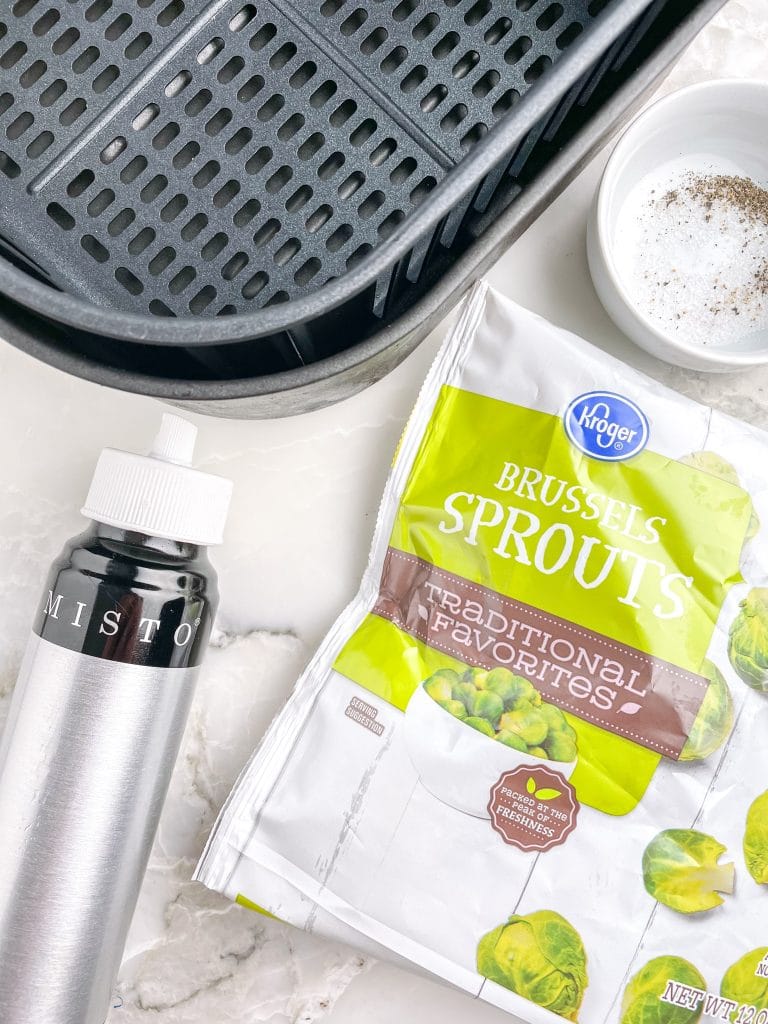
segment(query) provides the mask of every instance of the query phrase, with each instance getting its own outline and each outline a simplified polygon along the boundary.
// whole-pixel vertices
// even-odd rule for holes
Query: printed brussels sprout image
[[[759,970],[768,956],[768,947],[760,947],[746,954],[732,965],[726,972],[721,982],[720,993],[724,998],[735,1001],[739,1005],[753,1006],[757,1011],[768,1010],[768,978]]]
[[[477,969],[484,977],[569,1020],[576,1021],[588,982],[586,953],[579,934],[568,921],[556,912],[544,910],[521,916],[513,915],[506,922],[485,935],[477,946]]]
[[[647,892],[661,903],[681,913],[692,914],[710,910],[724,903],[721,893],[732,894],[735,886],[735,867],[732,863],[720,865],[718,861],[727,848],[711,836],[692,829],[668,829],[658,834],[647,846],[642,859],[643,878]]]
[[[477,667],[464,670],[442,669],[435,672],[414,690],[405,711],[404,734],[407,751],[422,786],[443,803],[472,816],[490,819],[489,801],[492,788],[504,773],[535,760],[568,779],[577,766],[577,735],[560,709],[544,701],[531,682],[501,667],[489,671]]]
[[[680,459],[679,462],[707,473],[735,486],[742,487],[741,481],[735,468],[731,463],[715,453],[710,451],[698,451]],[[760,528],[760,521],[753,507],[748,528],[744,540],[750,540],[756,535]]]
[[[731,693],[721,672],[711,661],[705,660],[701,671],[710,681],[706,695],[679,759],[686,762],[701,760],[709,756],[722,746],[733,728],[734,710]]]
[[[543,701],[540,694],[529,681],[501,667],[488,671],[473,667],[460,674],[451,670],[439,670],[422,684],[426,693],[446,711],[469,726],[507,746],[533,757],[565,763],[576,761],[577,753],[576,734],[560,709]]]
[[[694,965],[681,957],[669,955],[654,958],[632,977],[625,989],[622,1001],[620,1024],[696,1024],[703,1012],[703,1004],[699,1004],[696,1009],[662,1002],[661,998],[669,981],[692,988],[706,990],[706,981]]]
[[[743,847],[746,865],[753,879],[760,884],[768,884],[768,792],[765,792],[754,801],[750,807],[747,816]]]
[[[740,610],[729,629],[728,654],[732,665],[739,677],[748,685],[759,692],[768,693],[768,588],[753,588],[739,606]]]

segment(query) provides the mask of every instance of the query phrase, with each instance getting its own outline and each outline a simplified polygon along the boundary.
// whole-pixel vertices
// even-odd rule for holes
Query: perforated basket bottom
[[[277,4],[263,0],[17,0],[0,23],[0,233],[9,247],[59,287],[111,306],[160,315],[227,315],[294,298],[345,272],[395,229],[406,216],[588,26],[607,0],[375,0],[364,5],[351,0],[308,0]]]

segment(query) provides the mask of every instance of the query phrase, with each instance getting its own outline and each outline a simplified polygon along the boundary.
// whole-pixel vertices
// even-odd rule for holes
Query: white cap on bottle
[[[232,491],[232,481],[191,468],[197,432],[196,426],[184,418],[164,413],[160,427],[148,456],[107,448],[103,450],[97,464],[82,514],[98,522],[146,535],[206,546],[221,543]]]

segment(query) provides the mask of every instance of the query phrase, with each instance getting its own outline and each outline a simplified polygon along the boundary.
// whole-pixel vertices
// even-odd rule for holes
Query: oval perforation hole
[[[240,227],[244,227],[257,217],[261,211],[261,203],[256,199],[250,199],[232,216],[232,223]]]
[[[185,5],[183,0],[171,0],[166,7],[161,10],[157,17],[157,24],[162,27],[167,27],[173,23],[185,10]]]
[[[335,128],[341,127],[357,112],[357,103],[351,99],[345,99],[338,107],[333,110],[329,116],[329,123]]]
[[[277,132],[278,138],[282,141],[288,141],[296,135],[303,127],[305,123],[305,118],[301,113],[297,112],[287,119],[280,127]]]
[[[106,263],[109,259],[109,252],[103,244],[91,234],[82,235],[81,242],[81,248],[98,263]]]
[[[383,58],[380,64],[381,71],[385,74],[392,74],[399,69],[408,57],[408,50],[403,46],[397,46]]]
[[[464,17],[465,23],[469,26],[473,26],[479,24],[488,14],[492,9],[492,0],[478,0],[467,12]]]
[[[115,269],[115,277],[119,284],[132,295],[136,296],[140,294],[144,291],[144,286],[140,280],[127,267],[121,266]]]
[[[251,129],[247,127],[242,127],[229,139],[225,145],[225,152],[229,155],[233,156],[238,154],[249,144],[253,137],[253,133]]]
[[[230,281],[237,277],[245,268],[249,262],[249,258],[245,252],[239,251],[232,256],[223,266],[221,271],[221,275],[224,280]]]
[[[293,60],[297,52],[297,46],[292,42],[286,42],[279,47],[271,56],[269,60],[270,67],[274,70],[280,70]]]
[[[194,185],[199,189],[207,187],[219,173],[221,169],[220,164],[214,160],[210,160],[197,171],[192,180]]]
[[[214,194],[213,201],[214,208],[222,209],[231,203],[239,193],[241,189],[240,183],[235,179],[230,179]]]
[[[511,66],[516,65],[531,48],[533,44],[532,39],[527,36],[521,36],[510,45],[504,54],[504,59],[507,64]]]
[[[108,12],[112,6],[112,0],[96,0],[85,10],[85,19],[90,22],[96,22]]]
[[[113,237],[117,237],[123,233],[134,221],[136,216],[134,210],[127,208],[123,208],[112,220],[108,226],[108,233]]]
[[[560,50],[564,50],[570,46],[583,32],[583,26],[578,22],[572,22],[567,28],[560,33],[556,39],[556,45]]]
[[[169,282],[168,287],[171,294],[176,295],[181,294],[190,285],[197,275],[195,268],[191,266],[187,265],[180,270]]]
[[[129,243],[127,248],[130,255],[137,256],[143,253],[155,239],[156,235],[155,231],[150,227],[144,227]]]
[[[10,179],[16,179],[21,173],[21,169],[18,163],[6,152],[0,150],[0,172]]]
[[[84,169],[75,176],[69,183],[67,187],[67,193],[70,197],[75,198],[83,194],[95,180],[95,175],[93,171],[89,169]]]
[[[380,26],[369,33],[363,40],[360,45],[360,50],[364,55],[369,56],[376,52],[387,40],[390,36],[384,27]]]
[[[176,169],[184,169],[200,154],[200,145],[194,141],[189,141],[177,152],[173,158],[173,164]]]
[[[404,211],[398,209],[391,212],[379,225],[377,230],[380,237],[383,240],[391,236],[399,224],[405,219],[405,215]]]
[[[299,187],[285,202],[285,208],[288,213],[294,213],[303,208],[312,197],[314,191],[306,184]]]
[[[246,282],[241,291],[242,296],[248,300],[255,298],[269,283],[269,275],[264,271],[259,271]]]
[[[80,33],[78,29],[74,27],[70,27],[59,37],[52,44],[52,50],[55,55],[61,56],[74,46],[80,40]]]
[[[320,260],[316,257],[311,257],[294,273],[294,280],[298,285],[303,287],[310,283],[319,271],[322,265]]]
[[[194,117],[200,114],[209,104],[213,97],[211,91],[205,88],[200,90],[185,104],[185,113],[190,117]]]
[[[42,131],[27,147],[26,152],[28,157],[33,160],[39,158],[50,147],[54,140],[54,135],[49,131]]]
[[[349,136],[350,142],[354,147],[358,148],[365,144],[374,134],[378,127],[376,121],[371,118],[367,118],[356,127]]]
[[[487,29],[484,34],[484,42],[490,46],[498,44],[508,33],[512,27],[513,23],[508,17],[502,16]]]
[[[33,26],[33,34],[38,37],[42,37],[60,21],[60,12],[52,8],[47,11],[37,20]]]
[[[367,220],[376,213],[385,202],[385,194],[380,190],[375,190],[368,195],[358,207],[358,215],[361,220]]]
[[[217,137],[232,120],[233,114],[231,110],[227,108],[221,108],[209,119],[205,126],[205,133],[210,137]]]
[[[261,209],[261,204],[257,198],[253,197],[236,211],[233,217],[233,223],[238,227],[245,227],[258,215]]]
[[[239,102],[244,103],[250,102],[263,88],[265,84],[264,78],[260,75],[256,74],[249,78],[238,91],[237,96]]]
[[[213,61],[224,48],[224,40],[220,37],[215,37],[206,44],[197,54],[197,61],[199,65],[203,66]]]
[[[63,207],[58,202],[52,202],[47,205],[46,211],[49,217],[61,228],[68,231],[75,227],[76,221],[74,217]]]
[[[425,113],[429,113],[436,109],[444,100],[448,94],[448,89],[444,84],[439,84],[430,89],[420,102],[420,107]]]
[[[97,75],[92,84],[93,91],[98,95],[105,93],[119,77],[120,73],[119,68],[115,65],[109,65]]]
[[[43,91],[40,96],[40,102],[41,106],[48,108],[57,102],[66,91],[67,88],[66,83],[63,79],[54,79]]]
[[[168,180],[163,174],[158,174],[153,176],[141,190],[140,195],[141,200],[146,204],[150,204],[156,200],[168,186]]]
[[[332,206],[325,204],[321,204],[307,219],[305,223],[306,229],[309,234],[315,234],[329,221],[333,214]]]
[[[536,25],[541,31],[549,31],[560,19],[565,11],[562,4],[556,2],[549,5],[537,18]]]
[[[329,251],[334,253],[343,248],[352,237],[353,231],[351,224],[343,224],[338,226],[326,240],[326,246]]]
[[[298,90],[304,87],[314,76],[317,72],[317,66],[314,61],[309,60],[302,63],[298,69],[292,73],[289,79],[289,85],[294,89]]]
[[[274,24],[267,22],[249,39],[249,46],[254,52],[258,52],[268,45],[277,34],[277,29]]]
[[[46,72],[48,68],[46,62],[42,60],[35,60],[20,76],[19,81],[22,87],[26,89],[30,88],[40,80]]]
[[[31,112],[25,111],[17,116],[6,128],[6,135],[10,140],[14,141],[21,137],[34,123],[34,116]]]
[[[84,98],[79,97],[75,99],[62,110],[59,116],[60,123],[66,127],[70,126],[87,110],[87,104]]]
[[[524,73],[524,78],[527,83],[532,83],[539,79],[548,69],[552,65],[552,61],[550,57],[546,55],[541,55],[534,62]]]
[[[188,87],[192,80],[192,74],[187,70],[183,70],[173,77],[167,84],[164,91],[167,98],[172,98],[180,94]]]
[[[348,199],[353,195],[362,187],[365,182],[365,175],[359,171],[354,171],[338,186],[338,194],[341,199]]]
[[[142,109],[132,122],[132,128],[136,131],[141,131],[154,121],[160,112],[159,106],[155,103],[150,103]]]
[[[186,241],[191,241],[198,237],[201,232],[208,226],[209,221],[207,216],[203,213],[197,213],[184,226],[181,231],[181,237]]]
[[[301,243],[298,238],[292,237],[282,244],[274,254],[274,261],[276,265],[283,266],[295,258],[301,248]]]
[[[389,137],[378,144],[369,157],[370,163],[374,166],[381,166],[393,155],[397,148],[397,143],[393,138]]]
[[[200,289],[194,297],[189,301],[189,309],[194,314],[200,314],[213,302],[217,295],[217,291],[213,286],[209,284]]]
[[[163,206],[160,215],[162,221],[167,222],[171,222],[177,218],[187,207],[189,202],[187,196],[181,193],[177,193]]]
[[[363,7],[359,7],[346,17],[341,24],[339,30],[343,36],[349,37],[355,34],[361,28],[368,18],[368,13]]]
[[[223,66],[217,74],[218,81],[223,84],[229,84],[241,73],[245,66],[244,60],[239,56],[232,56]]]
[[[116,197],[114,191],[108,187],[100,191],[89,203],[87,207],[88,214],[93,217],[97,217],[104,213],[109,206],[114,202]]]
[[[138,155],[131,159],[120,172],[120,178],[124,183],[129,184],[136,180],[144,171],[148,165],[147,159],[142,155]]]
[[[217,258],[229,243],[229,239],[225,232],[218,232],[213,235],[209,241],[205,243],[201,250],[201,255],[203,259],[209,262]]]
[[[475,97],[481,99],[486,97],[500,82],[500,74],[494,69],[489,69],[473,84],[472,91]]]
[[[467,131],[462,138],[460,144],[462,150],[467,151],[474,147],[488,132],[488,126],[482,122],[478,122]]]
[[[440,23],[440,19],[438,15],[434,13],[429,13],[419,20],[413,28],[412,33],[413,38],[418,41],[426,39],[437,28]]]
[[[303,161],[308,161],[318,153],[325,143],[325,138],[323,134],[319,132],[313,132],[297,150],[298,157]]]
[[[400,84],[401,91],[407,94],[414,91],[424,82],[428,75],[427,66],[420,64],[413,67],[403,79]]]
[[[257,8],[251,3],[245,5],[233,16],[229,22],[229,27],[232,32],[239,32],[246,28],[257,16]]]
[[[394,7],[392,15],[394,21],[401,22],[406,20],[412,15],[419,5],[420,0],[402,0]]]
[[[73,71],[77,74],[82,74],[95,64],[100,59],[100,52],[98,48],[94,46],[89,46],[76,57],[72,64]]]
[[[129,42],[124,51],[126,58],[130,60],[135,60],[140,56],[149,48],[152,43],[152,36],[147,32],[142,32]]]
[[[275,218],[270,218],[256,231],[253,237],[254,245],[258,248],[264,247],[273,239],[280,229],[280,222]]]
[[[179,135],[181,130],[178,122],[168,122],[153,138],[152,145],[155,150],[160,151],[166,149]]]
[[[520,99],[520,93],[514,89],[508,89],[495,101],[492,107],[492,112],[496,117],[500,117],[507,113]]]
[[[175,249],[170,246],[165,246],[151,259],[148,265],[148,270],[151,275],[156,277],[162,275],[175,260],[177,255]]]
[[[269,146],[262,146],[245,162],[245,170],[248,174],[255,175],[259,173],[269,162],[272,158],[273,152]]]
[[[108,165],[116,160],[127,147],[127,140],[122,136],[118,136],[109,142],[100,153],[100,159],[103,164]]]
[[[108,41],[113,42],[120,38],[132,25],[133,20],[130,14],[123,12],[109,24],[105,30],[104,35]]]
[[[339,151],[335,151],[318,167],[317,174],[318,178],[323,181],[330,180],[339,171],[346,161],[345,155]]]
[[[161,300],[156,298],[151,300],[148,308],[153,315],[159,317],[168,317],[172,318],[177,315]]]
[[[27,52],[27,47],[25,43],[18,41],[0,56],[0,68],[8,70],[16,65],[24,56]]]
[[[478,52],[474,50],[469,50],[453,65],[452,74],[456,80],[460,80],[464,78],[476,67],[480,60],[480,56]]]

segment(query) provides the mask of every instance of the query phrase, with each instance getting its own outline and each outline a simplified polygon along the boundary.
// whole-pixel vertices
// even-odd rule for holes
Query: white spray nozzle
[[[155,437],[149,454],[155,458],[178,465],[188,466],[192,464],[197,433],[197,427],[189,421],[181,417],[171,414],[163,414],[160,427]]]
[[[102,451],[82,513],[90,519],[134,533],[201,545],[220,544],[232,490],[231,481],[191,468],[198,428],[189,421],[173,414],[163,414],[160,426],[148,456],[107,448]]]

